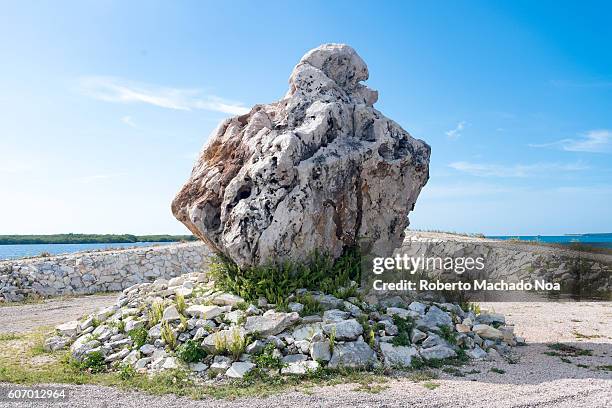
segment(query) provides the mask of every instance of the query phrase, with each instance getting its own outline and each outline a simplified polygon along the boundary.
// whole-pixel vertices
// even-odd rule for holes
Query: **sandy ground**
[[[462,371],[479,370],[479,373],[456,377],[438,370],[439,378],[432,381],[440,386],[431,390],[406,378],[390,378],[382,392],[375,394],[356,390],[357,384],[346,384],[310,389],[308,394],[294,390],[266,398],[247,398],[232,400],[209,399],[198,401],[172,396],[152,396],[137,392],[128,392],[106,387],[69,385],[70,402],[49,404],[53,407],[140,407],[144,406],[187,407],[402,407],[410,406],[445,407],[612,407],[612,372],[596,368],[612,365],[612,303],[581,302],[577,303],[488,303],[481,306],[506,315],[508,322],[514,324],[516,333],[525,337],[529,345],[516,348],[517,363],[511,364],[507,361],[479,362],[463,367]],[[44,304],[0,308],[0,331],[16,331],[31,330],[31,319],[23,320],[30,313],[35,313],[35,324],[50,325],[66,320],[113,301],[112,297],[92,297],[48,302]],[[569,357],[569,362],[564,362],[558,357],[544,355],[550,350],[547,345],[556,342],[561,342],[592,350],[592,356]],[[0,401],[0,407],[42,407],[43,403],[10,403]],[[493,367],[504,370],[503,374],[488,371]]]

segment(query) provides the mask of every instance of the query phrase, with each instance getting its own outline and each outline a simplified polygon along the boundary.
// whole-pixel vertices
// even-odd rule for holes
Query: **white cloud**
[[[81,91],[86,95],[99,100],[116,103],[144,103],[168,109],[189,111],[195,109],[214,111],[234,115],[244,114],[249,110],[240,103],[225,100],[215,95],[208,95],[197,89],[186,89],[167,87],[163,87],[156,85],[140,83],[119,78],[99,76],[81,77],[79,81]]]
[[[136,124],[133,121],[131,116],[123,116],[121,119],[122,122],[131,127],[136,128],[137,128]]]
[[[533,176],[544,175],[551,172],[573,172],[588,169],[588,167],[581,163],[560,164],[558,163],[546,163],[524,164],[506,165],[475,163],[461,161],[449,163],[448,166],[456,170],[475,176],[490,177],[521,178]]]
[[[457,183],[453,184],[438,184],[426,185],[422,192],[422,196],[419,200],[452,198],[465,197],[486,196],[516,192],[516,187],[502,186],[498,184],[466,183]]]
[[[466,121],[462,121],[458,123],[454,129],[449,130],[445,132],[446,135],[449,139],[454,140],[458,139],[461,135],[461,133],[464,129],[467,124],[467,122]]]
[[[598,130],[592,130],[580,135],[580,138],[568,138],[549,143],[541,144],[529,144],[530,147],[543,148],[551,147],[552,148],[557,148],[565,151],[578,152],[605,153],[612,152],[612,131],[604,129],[600,129]]]

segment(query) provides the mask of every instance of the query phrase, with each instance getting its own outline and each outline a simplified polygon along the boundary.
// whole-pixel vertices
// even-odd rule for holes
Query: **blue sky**
[[[0,234],[80,232],[91,233],[183,233],[187,230],[170,215],[169,203],[188,175],[197,152],[219,121],[254,104],[276,101],[285,93],[290,70],[306,51],[324,42],[342,42],[352,45],[370,66],[369,86],[379,91],[378,109],[432,146],[431,177],[411,216],[413,228],[497,234],[550,234],[612,231],[612,26],[608,23],[612,6],[605,2],[492,1],[374,2],[339,1],[279,2],[31,1],[2,3],[0,27]]]

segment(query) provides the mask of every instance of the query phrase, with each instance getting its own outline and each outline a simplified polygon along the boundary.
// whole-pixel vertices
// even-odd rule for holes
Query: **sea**
[[[506,240],[515,239],[513,240],[531,241],[545,243],[561,244],[566,245],[577,244],[581,244],[593,247],[602,248],[612,248],[612,233],[597,233],[595,234],[573,234],[549,236],[547,235],[515,235],[493,236],[487,236],[487,238]]]
[[[0,260],[38,256],[42,253],[49,253],[53,255],[64,254],[86,251],[148,246],[173,244],[171,242],[139,242],[135,243],[103,243],[81,244],[34,244],[12,245],[0,245]],[[514,239],[518,240],[571,245],[577,243],[600,248],[612,248],[612,233],[606,233],[604,234],[574,234],[550,236],[546,235],[507,235],[487,236],[487,238],[506,240]]]
[[[28,257],[38,256],[42,253],[49,253],[53,255],[64,254],[86,251],[140,247],[171,244],[174,242],[137,242],[133,243],[101,243],[79,244],[30,244],[8,245],[0,245],[0,260],[13,259]]]

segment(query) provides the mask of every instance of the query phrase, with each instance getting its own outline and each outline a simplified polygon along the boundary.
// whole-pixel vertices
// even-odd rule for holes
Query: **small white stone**
[[[248,362],[234,362],[229,369],[225,373],[226,376],[232,378],[241,378],[255,367],[255,364]]]
[[[175,305],[171,305],[167,307],[166,307],[163,313],[163,320],[170,321],[180,320],[180,315]]]
[[[79,331],[79,322],[75,320],[56,326],[56,330],[59,334],[63,336],[72,337],[76,335]]]

